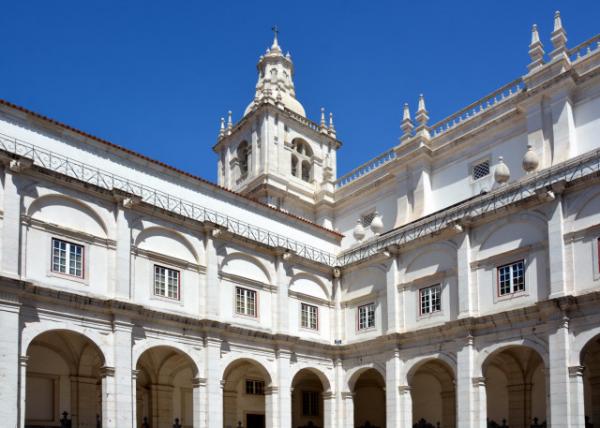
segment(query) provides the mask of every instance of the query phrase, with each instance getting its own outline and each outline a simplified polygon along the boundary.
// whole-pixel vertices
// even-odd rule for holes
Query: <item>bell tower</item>
[[[337,139],[331,112],[327,123],[324,109],[321,109],[320,123],[316,123],[308,119],[304,108],[297,98],[293,80],[294,66],[289,52],[284,55],[278,40],[278,31],[275,26],[273,43],[259,59],[257,64],[258,78],[253,99],[245,109],[243,117],[234,124],[231,111],[226,121],[222,118],[217,142],[213,148],[219,157],[218,164],[218,182],[223,187],[238,192],[326,227],[332,227],[332,211],[336,174],[336,154],[341,142]]]

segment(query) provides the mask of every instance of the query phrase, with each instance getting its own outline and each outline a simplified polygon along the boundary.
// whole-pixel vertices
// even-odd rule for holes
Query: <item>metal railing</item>
[[[548,189],[550,185],[562,181],[569,182],[591,174],[600,173],[600,150],[596,150],[534,174],[516,182],[502,187],[488,194],[473,199],[393,230],[367,243],[338,255],[337,264],[341,266],[348,265],[372,256],[392,245],[402,245],[414,240],[437,232],[463,219],[477,217],[497,210],[535,195],[541,190]]]
[[[336,258],[333,254],[321,250],[317,248],[240,220],[219,212],[206,208],[170,194],[101,169],[72,159],[9,136],[0,133],[0,149],[13,154],[32,160],[35,165],[52,171],[107,190],[117,189],[139,197],[145,203],[190,219],[215,223],[225,228],[231,233],[256,242],[273,247],[282,247],[294,252],[299,256],[318,263],[334,266]]]

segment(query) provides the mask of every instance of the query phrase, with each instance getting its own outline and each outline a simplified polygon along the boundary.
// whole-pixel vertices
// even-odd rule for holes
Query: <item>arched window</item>
[[[312,160],[313,152],[309,144],[305,141],[297,137],[292,143],[295,154],[292,155],[291,162],[291,169],[292,175],[302,179],[303,181],[310,182],[312,178]]]
[[[248,144],[246,141],[242,141],[238,146],[237,151],[237,157],[240,170],[240,176],[245,176],[248,172]]]

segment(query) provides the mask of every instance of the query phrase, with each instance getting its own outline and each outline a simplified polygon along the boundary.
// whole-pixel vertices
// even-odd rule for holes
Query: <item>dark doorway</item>
[[[265,428],[265,415],[263,414],[247,414],[246,417],[246,428]]]

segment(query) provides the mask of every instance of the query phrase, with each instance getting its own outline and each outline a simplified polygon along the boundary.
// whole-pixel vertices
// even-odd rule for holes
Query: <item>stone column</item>
[[[557,298],[566,295],[565,264],[564,229],[563,224],[563,206],[562,195],[559,193],[551,204],[551,213],[550,218],[547,224],[549,261],[550,283],[549,298]]]
[[[119,428],[125,428],[134,427],[135,422],[133,418],[135,402],[133,400],[133,390],[134,386],[132,380],[133,363],[132,362],[132,347],[133,345],[132,332],[133,325],[126,320],[114,320],[113,325],[114,374],[114,393],[115,426]]]
[[[207,337],[205,342],[206,368],[206,379],[207,391],[205,404],[206,408],[207,417],[206,427],[214,427],[221,428],[223,425],[223,390],[221,380],[221,369],[220,365],[221,353],[221,339],[214,337]]]
[[[277,350],[277,380],[279,387],[279,413],[278,426],[283,427],[292,426],[291,401],[291,389],[290,366],[291,352],[288,350]]]
[[[456,393],[458,399],[456,423],[460,427],[471,427],[482,426],[477,424],[479,409],[475,406],[473,377],[475,354],[473,337],[469,335],[462,342],[462,347],[460,347],[457,353]]]
[[[514,384],[507,385],[508,393],[508,403],[509,407],[508,414],[508,423],[509,427],[521,428],[525,428],[526,419],[529,411],[526,407],[530,407],[526,401],[526,388],[524,383],[520,383]]]
[[[11,302],[3,299],[0,303],[0,326],[2,326],[2,334],[0,334],[0,404],[0,419],[5,426],[10,427],[18,427],[20,413],[24,415],[25,397],[25,387],[26,379],[25,374],[26,362],[26,358],[20,360],[19,353],[20,331],[19,318],[20,304],[17,302]],[[20,425],[24,426],[24,420],[22,420]],[[28,351],[24,348],[23,352]]]
[[[200,428],[205,427],[206,415],[205,408],[202,406],[206,399],[206,385],[207,383],[205,378],[197,378],[192,379],[193,397],[192,396],[193,404],[193,428]]]
[[[330,392],[325,392],[322,394],[323,400],[323,428],[336,428],[338,419],[336,415],[336,398],[334,393]]]
[[[386,275],[386,293],[387,297],[386,301],[387,307],[387,333],[390,334],[399,331],[400,323],[399,325],[400,311],[401,309],[399,305],[398,286],[399,282],[404,282],[399,280],[400,270],[400,254],[398,248],[395,246],[387,251],[390,253],[390,260]]]
[[[134,427],[138,427],[140,424],[144,415],[138,415],[138,406],[141,401],[138,395],[137,381],[140,371],[138,370],[132,370],[132,419]],[[140,417],[138,421],[138,416]]]
[[[338,356],[333,358],[334,372],[334,381],[335,383],[334,388],[335,393],[336,421],[335,427],[347,426],[344,421],[345,416],[343,392],[342,391],[346,388],[343,386],[344,382],[344,372],[343,368],[342,359]]]
[[[346,428],[354,428],[354,398],[355,394],[349,391],[345,391],[341,394],[342,396],[344,412],[343,426]]]
[[[412,404],[412,400],[411,393],[409,385],[399,385],[398,390],[400,397],[400,419],[399,428],[412,428],[413,424]]]
[[[570,384],[569,373],[569,321],[565,314],[563,318],[557,322],[557,327],[555,331],[549,334],[548,342],[549,348],[549,385],[546,385],[549,400],[547,407],[548,424],[552,426],[568,426],[569,422],[570,399],[569,388]]]
[[[173,408],[173,392],[174,388],[172,385],[158,384],[151,384],[151,393],[153,397],[153,404],[152,414],[153,426],[160,427],[167,427],[172,426],[174,419],[179,415],[174,415]]]
[[[71,418],[73,426],[88,426],[92,427],[95,426],[97,412],[95,406],[97,394],[96,387],[97,379],[93,377],[81,376],[71,376]],[[89,409],[93,407],[94,411],[90,412]]]
[[[131,230],[129,222],[130,209],[140,202],[142,198],[120,191],[114,190],[113,193],[118,202],[116,208],[116,241],[114,281],[114,296],[119,299],[128,300],[132,297],[131,294]]]
[[[220,287],[218,275],[218,259],[215,246],[215,240],[221,233],[221,228],[217,225],[213,223],[205,222],[205,257],[206,263],[205,284],[205,314],[208,319],[218,320],[220,315]]]
[[[279,425],[279,388],[276,386],[270,386],[265,389],[265,428],[278,428],[281,426],[291,426],[291,417],[288,425]]]
[[[477,291],[473,285],[471,279],[471,256],[470,227],[457,225],[457,227],[462,228],[463,232],[457,238],[459,245],[457,251],[457,269],[458,291],[458,317],[463,318],[473,316],[477,309],[476,307],[477,297],[475,294]]]
[[[276,305],[273,309],[273,330],[283,334],[289,334],[289,297],[288,293],[289,283],[285,268],[285,262],[289,260],[292,254],[284,248],[276,248],[276,266],[277,296],[274,302]]]
[[[26,410],[26,388],[27,368],[28,356],[20,356],[19,359],[19,403],[18,409],[19,415],[18,419],[19,421],[18,428],[25,428]]]
[[[116,421],[116,411],[115,388],[115,367],[103,366],[100,372],[102,388],[102,428],[121,428]]]
[[[4,170],[4,192],[3,197],[4,201],[3,211],[2,228],[1,232],[2,242],[1,268],[4,275],[14,278],[19,278],[20,270],[21,226],[21,197],[19,193],[20,182],[23,179],[17,174],[31,165],[31,161],[24,159],[20,160],[9,160]]]
[[[571,399],[570,418],[570,428],[585,428],[585,405],[583,372],[584,368],[583,366],[574,366],[569,367],[570,389],[569,391]]]
[[[400,393],[397,387],[400,383],[400,372],[401,368],[400,351],[396,348],[391,352],[386,364],[386,377],[385,381],[386,405],[386,426],[389,428],[394,428],[400,426],[400,416],[401,412],[400,405]]]
[[[474,406],[475,410],[474,421],[474,427],[481,428],[487,428],[487,394],[485,381],[485,377],[475,377],[472,379],[472,383],[474,391]],[[462,401],[462,397],[457,394],[459,402]],[[461,426],[459,420],[458,426]]]

